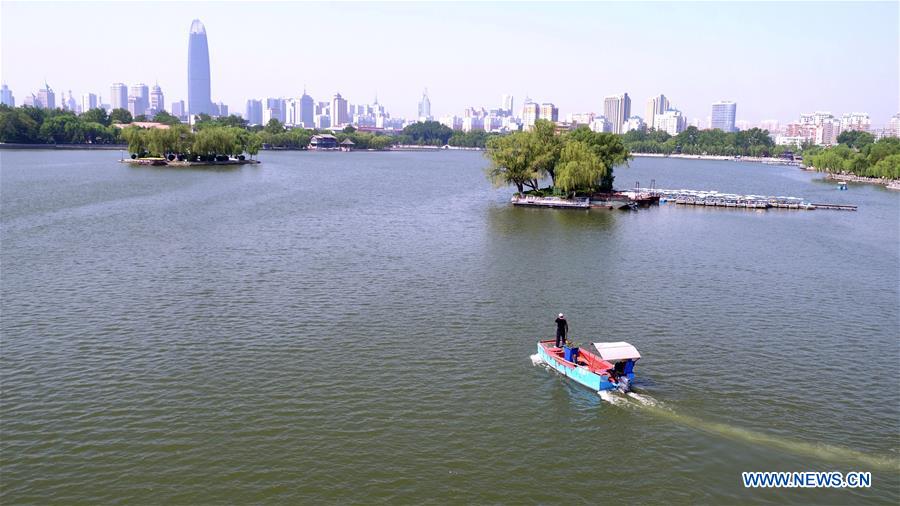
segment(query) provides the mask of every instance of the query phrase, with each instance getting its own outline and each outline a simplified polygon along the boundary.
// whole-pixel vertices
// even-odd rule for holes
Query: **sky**
[[[415,117],[417,103],[427,87],[434,116],[461,114],[466,106],[499,107],[501,94],[513,94],[517,110],[525,97],[559,106],[561,118],[572,112],[602,112],[604,96],[627,92],[632,99],[632,115],[644,116],[647,98],[661,92],[690,119],[707,119],[712,101],[736,101],[738,121],[795,120],[802,111],[869,112],[873,126],[883,125],[900,109],[898,67],[900,32],[900,2],[797,2],[522,3],[222,2],[0,2],[0,7],[0,79],[12,89],[18,104],[47,81],[56,92],[97,93],[108,103],[111,82],[160,84],[167,103],[186,98],[188,32],[193,18],[204,22],[209,42],[213,101],[228,103],[231,112],[243,112],[248,98],[300,96],[304,88],[316,100],[328,100],[337,91],[352,103],[370,103],[376,95],[393,116]]]

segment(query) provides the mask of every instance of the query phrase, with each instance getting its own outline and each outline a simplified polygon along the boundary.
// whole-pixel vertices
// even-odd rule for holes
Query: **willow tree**
[[[128,152],[140,156],[147,151],[148,143],[148,135],[145,129],[134,126],[129,126],[122,129],[122,138],[128,143]]]
[[[605,168],[605,172],[597,184],[596,188],[603,191],[610,191],[613,186],[614,177],[613,168],[619,165],[626,164],[631,155],[618,134],[593,132],[589,128],[582,126],[564,136],[563,143],[567,145],[572,142],[582,142],[594,153]]]
[[[528,156],[532,171],[542,175],[547,174],[551,179],[551,183],[554,187],[556,183],[556,176],[555,169],[559,161],[564,139],[557,135],[554,123],[548,120],[537,120],[527,135]]]
[[[488,140],[485,156],[490,160],[491,164],[487,170],[487,175],[495,186],[515,185],[519,193],[523,193],[526,186],[534,190],[538,189],[538,181],[544,175],[535,169],[533,150],[533,144],[528,133],[517,132],[506,136],[494,137]]]
[[[559,162],[556,167],[556,187],[560,188],[567,192],[578,190],[585,190],[592,191],[598,188],[608,173],[608,169],[601,159],[594,152],[588,144],[580,141],[569,140],[562,148]]]

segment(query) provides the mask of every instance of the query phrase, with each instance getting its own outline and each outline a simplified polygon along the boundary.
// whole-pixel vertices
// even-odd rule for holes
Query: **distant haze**
[[[428,88],[433,115],[460,114],[465,106],[499,107],[501,94],[513,94],[517,111],[526,95],[539,102],[554,102],[562,115],[572,112],[602,112],[603,96],[626,92],[632,97],[632,114],[643,116],[647,97],[663,92],[688,118],[707,119],[712,101],[737,101],[737,119],[754,123],[764,119],[794,120],[801,111],[869,112],[873,126],[881,126],[900,109],[898,71],[898,3],[722,3],[388,3],[143,3],[34,3],[4,2],[0,5],[1,79],[13,90],[17,104],[47,81],[56,92],[97,93],[108,103],[111,82],[161,84],[168,110],[171,101],[187,99],[187,44],[192,19],[199,18],[207,28],[211,66],[212,98],[243,114],[247,98],[299,96],[305,87],[314,100],[327,100],[338,91],[352,103],[370,103],[376,95],[392,115],[413,118],[423,89]]]

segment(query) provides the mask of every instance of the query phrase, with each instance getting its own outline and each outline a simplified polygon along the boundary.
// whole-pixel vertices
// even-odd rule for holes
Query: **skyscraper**
[[[165,110],[164,100],[164,96],[160,87],[157,82],[152,88],[150,94],[149,106],[154,114],[159,112]]]
[[[331,127],[338,127],[343,126],[349,123],[348,109],[347,104],[348,106],[347,100],[341,97],[340,93],[336,93],[333,97],[331,107]]]
[[[422,98],[418,104],[418,120],[423,122],[432,120],[431,111],[431,107],[430,100],[427,94],[427,89],[425,89],[423,93]]]
[[[729,101],[720,101],[712,104],[712,108],[710,128],[722,130],[724,132],[731,132],[735,131],[736,103]]]
[[[559,110],[554,104],[550,103],[541,104],[539,117],[542,119],[546,119],[553,122],[558,122],[558,114]]]
[[[0,86],[0,103],[11,107],[15,107],[15,101],[13,95],[11,91],[5,83]]]
[[[503,115],[508,116],[513,116],[514,99],[512,95],[502,95],[501,100],[501,111]]]
[[[86,112],[90,110],[98,107],[98,99],[96,94],[90,93],[86,93],[82,95],[81,104],[82,113]]]
[[[604,115],[611,126],[612,132],[618,134],[622,133],[624,121],[631,116],[631,100],[627,93],[620,94],[622,95],[609,96],[604,99]]]
[[[190,26],[188,57],[188,113],[192,115],[204,113],[210,115],[214,114],[213,105],[211,98],[211,83],[208,44],[204,25],[196,18]]]
[[[307,94],[305,88],[303,94],[300,98],[299,112],[299,123],[305,128],[314,128],[315,105],[313,99]]]
[[[56,109],[55,93],[46,82],[44,88],[40,89],[35,97],[34,106],[37,107],[47,109]]]
[[[530,130],[535,124],[536,120],[540,118],[540,105],[534,102],[530,98],[526,97],[522,112],[523,125],[525,130]]]
[[[73,112],[77,112],[78,105],[72,94],[72,90],[68,90],[68,98],[65,98],[65,94],[63,97],[63,108]]]
[[[144,115],[149,107],[149,87],[143,83],[138,83],[138,84],[131,86],[128,101],[128,108],[133,116]]]
[[[670,107],[670,101],[662,94],[649,98],[648,100],[646,110],[646,124],[652,128],[655,123],[655,116],[657,115],[664,114]]]
[[[128,105],[128,91],[126,85],[123,83],[113,83],[111,86],[111,92],[110,105],[112,109],[127,109]]]
[[[249,125],[262,125],[262,103],[260,100],[252,99],[247,99],[245,117]]]
[[[171,114],[176,117],[183,121],[186,119],[186,109],[184,100],[180,100],[171,103]]]

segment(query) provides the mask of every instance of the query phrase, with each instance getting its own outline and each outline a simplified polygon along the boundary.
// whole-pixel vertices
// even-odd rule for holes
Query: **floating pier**
[[[782,196],[746,195],[722,193],[714,191],[679,189],[635,188],[636,191],[645,192],[660,198],[660,202],[673,202],[678,205],[751,209],[774,209],[807,210],[823,209],[857,211],[857,206],[853,205],[818,203],[809,203],[798,197]]]

